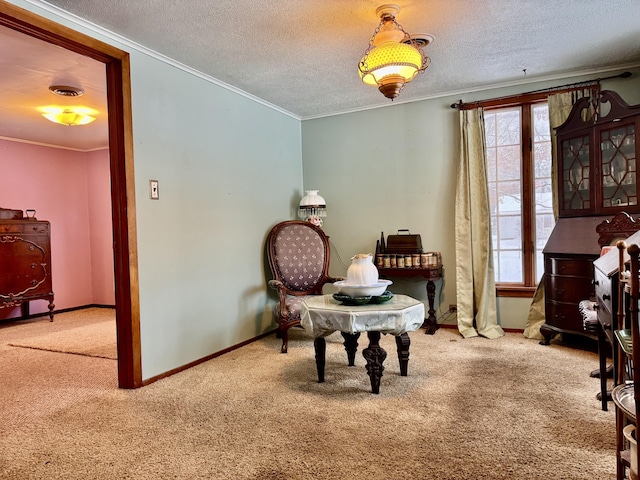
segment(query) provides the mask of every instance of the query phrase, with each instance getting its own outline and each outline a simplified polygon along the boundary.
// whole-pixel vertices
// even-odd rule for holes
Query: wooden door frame
[[[137,388],[143,385],[141,367],[139,296],[135,198],[133,159],[133,137],[132,133],[130,67],[128,53],[21,8],[0,0],[0,25],[4,26],[89,57],[105,64],[107,89],[110,169],[113,237],[118,361],[118,383],[120,388]]]

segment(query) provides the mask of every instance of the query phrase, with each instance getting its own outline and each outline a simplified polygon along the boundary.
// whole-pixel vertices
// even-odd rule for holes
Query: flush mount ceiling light
[[[56,113],[43,113],[42,115],[49,120],[53,122],[68,126],[72,126],[85,125],[90,123],[94,121],[96,117],[94,117],[68,109],[65,109],[60,112]]]
[[[48,106],[39,108],[43,116],[44,117],[52,122],[68,126],[86,125],[94,121],[96,118],[88,114],[96,112],[85,107],[70,107]]]
[[[422,48],[434,40],[433,35],[423,34],[416,36],[409,35],[396,20],[396,16],[401,9],[395,4],[386,4],[376,8],[376,13],[380,18],[380,22],[370,40],[369,45],[359,65],[359,73],[363,82],[368,85],[377,86],[381,93],[392,100],[397,97],[406,84],[412,80],[418,73],[424,71],[430,64],[430,59],[425,53]]]
[[[68,126],[86,125],[94,121],[96,118],[88,114],[91,113],[93,114],[97,113],[86,107],[81,106],[75,107],[46,106],[40,108],[43,116],[52,122]],[[50,92],[57,95],[67,97],[77,97],[84,95],[84,90],[80,88],[66,85],[51,85],[49,88]]]

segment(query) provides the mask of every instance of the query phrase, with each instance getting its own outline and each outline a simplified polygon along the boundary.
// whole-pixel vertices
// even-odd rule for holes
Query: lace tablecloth
[[[301,303],[301,323],[307,333],[316,338],[326,336],[336,331],[354,334],[361,332],[370,332],[375,331],[386,334],[398,335],[419,329],[423,325],[425,309],[422,302],[411,297],[403,295],[396,295],[386,303],[351,306],[343,305],[331,295],[320,295],[307,298]]]

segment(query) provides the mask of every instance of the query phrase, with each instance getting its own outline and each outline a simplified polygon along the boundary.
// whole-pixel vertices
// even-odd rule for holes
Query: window
[[[491,221],[495,276],[498,295],[507,296],[530,296],[544,273],[542,251],[555,224],[552,205],[551,164],[551,142],[549,126],[548,109],[546,102],[520,104],[502,108],[484,109],[487,155],[487,167],[491,214]]]

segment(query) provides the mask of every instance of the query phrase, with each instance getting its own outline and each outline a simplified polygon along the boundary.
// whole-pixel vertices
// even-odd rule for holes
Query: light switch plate
[[[150,198],[153,199],[159,199],[159,184],[158,180],[149,180],[150,190]]]

